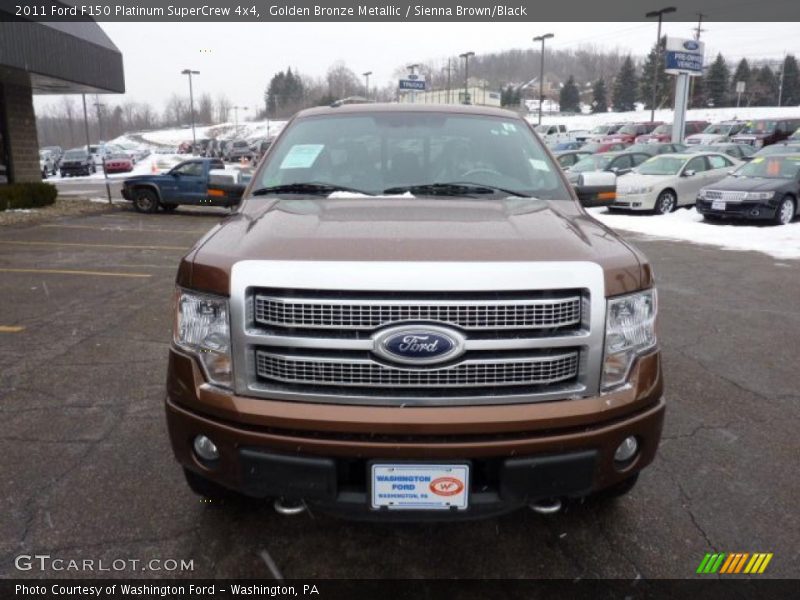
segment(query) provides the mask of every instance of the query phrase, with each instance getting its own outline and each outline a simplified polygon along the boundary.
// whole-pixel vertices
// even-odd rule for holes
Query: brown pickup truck
[[[256,171],[236,212],[205,235],[182,260],[177,277],[174,342],[169,357],[166,410],[173,450],[193,491],[209,497],[240,495],[271,499],[280,514],[300,513],[307,507],[354,518],[407,520],[476,518],[528,506],[541,513],[556,512],[565,501],[595,495],[607,497],[626,493],[657,451],[664,413],[660,359],[655,330],[657,300],[652,270],[643,255],[586,213],[552,157],[523,118],[504,110],[461,106],[350,105],[302,111],[288,123]]]

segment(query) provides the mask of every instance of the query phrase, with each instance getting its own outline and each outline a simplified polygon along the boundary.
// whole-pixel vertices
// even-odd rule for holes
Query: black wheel
[[[176,204],[161,204],[161,208],[165,211],[163,212],[171,213],[175,211],[178,207],[178,205]]]
[[[147,189],[140,189],[135,192],[133,203],[135,210],[142,213],[153,213],[158,209],[159,203],[157,195],[153,190]]]
[[[670,190],[664,190],[659,194],[653,211],[658,214],[668,214],[674,211],[677,206],[677,198],[674,192]]]
[[[787,195],[782,198],[776,211],[774,220],[776,225],[787,225],[794,219],[796,212],[796,207],[794,199]]]

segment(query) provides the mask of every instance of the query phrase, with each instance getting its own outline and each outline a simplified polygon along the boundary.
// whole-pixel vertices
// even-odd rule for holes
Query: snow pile
[[[594,217],[614,229],[636,232],[660,239],[684,241],[694,243],[718,246],[728,250],[761,252],[778,259],[800,259],[800,220],[784,226],[774,226],[724,221],[719,223],[704,222],[702,217],[694,207],[687,209],[680,209],[667,215],[649,215],[643,214],[625,215],[608,213],[605,208],[594,208],[588,210]]]
[[[213,138],[221,140],[242,139],[253,141],[277,135],[287,122],[283,120],[273,120],[239,122],[238,130],[234,122],[230,122],[207,126],[199,126],[195,128],[196,139]],[[167,146],[176,147],[182,143],[193,139],[191,127],[142,132],[128,135],[133,137],[141,139],[143,143],[155,146]],[[126,135],[116,139],[117,140],[131,139]]]

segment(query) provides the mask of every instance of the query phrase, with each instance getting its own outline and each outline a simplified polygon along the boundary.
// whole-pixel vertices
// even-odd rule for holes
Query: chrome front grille
[[[743,202],[746,196],[746,192],[742,191],[731,191],[709,190],[705,190],[705,199],[710,200],[720,200],[728,202]]]
[[[354,387],[370,386],[394,388],[484,387],[507,386],[543,386],[572,379],[578,374],[579,354],[576,349],[554,355],[517,358],[481,360],[468,360],[446,368],[430,369],[415,369],[390,367],[368,359],[347,359],[324,357],[285,355],[259,350],[256,353],[256,370],[259,377],[266,380],[295,384]]]
[[[462,301],[449,300],[327,299],[284,297],[258,293],[254,299],[254,320],[258,324],[274,327],[328,329],[370,330],[387,325],[405,322],[435,322],[459,327],[467,330],[564,328],[578,324],[581,319],[581,296],[577,295],[563,298],[512,300],[499,300],[493,299]]]

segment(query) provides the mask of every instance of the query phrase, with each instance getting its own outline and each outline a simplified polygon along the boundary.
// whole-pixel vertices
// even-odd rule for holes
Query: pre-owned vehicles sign
[[[669,37],[668,36],[665,49],[665,72],[672,74],[679,74],[684,73],[695,76],[702,75],[704,54],[704,43],[693,39]]]

